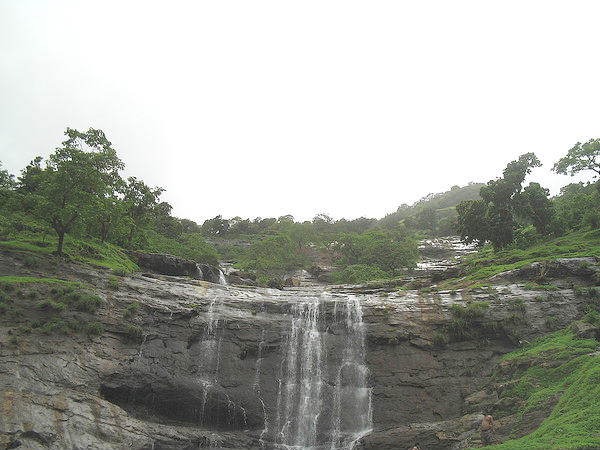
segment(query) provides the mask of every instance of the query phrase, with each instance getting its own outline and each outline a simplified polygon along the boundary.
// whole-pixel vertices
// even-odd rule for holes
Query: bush
[[[29,255],[28,255],[23,259],[23,263],[25,267],[29,268],[33,268],[37,266],[37,260],[33,257]]]
[[[12,299],[11,296],[4,291],[0,291],[0,302],[7,303],[12,303]]]
[[[142,341],[143,337],[143,331],[141,327],[135,325],[131,325],[127,328],[126,335],[128,340],[133,342],[137,342],[138,343]]]
[[[138,302],[134,302],[127,306],[127,307],[125,311],[124,316],[127,320],[128,319],[132,317],[138,312],[139,308],[139,304]]]
[[[520,298],[513,298],[509,299],[509,310],[521,313],[521,314],[525,314],[526,310],[526,306],[524,301]]]
[[[436,347],[442,347],[446,346],[449,340],[447,336],[443,333],[436,333],[433,338],[433,342]]]
[[[450,306],[450,310],[455,318],[449,325],[448,328],[453,338],[460,341],[478,338],[489,332],[488,325],[483,323],[482,320],[484,318],[486,309],[490,306],[488,302],[474,302],[464,306],[454,304]]]
[[[356,265],[351,265],[341,270],[336,271],[331,274],[332,283],[339,284],[347,283],[352,284],[363,283],[368,281],[389,278],[388,274],[379,268],[362,264],[354,264]]]
[[[78,311],[91,313],[95,313],[97,309],[104,301],[97,295],[85,292],[74,291],[70,291],[68,294],[57,297]]]
[[[67,306],[65,303],[61,302],[56,302],[52,300],[43,300],[37,303],[38,308],[57,312],[61,312],[65,310]]]
[[[586,322],[598,327],[600,327],[600,313],[597,311],[592,309],[588,311],[585,315],[583,320]]]
[[[550,329],[554,329],[556,327],[558,320],[556,317],[552,316],[548,316],[545,320],[545,324],[546,328]]]
[[[111,276],[107,281],[107,287],[111,289],[115,290],[119,289],[121,283],[119,279],[117,277],[113,276]]]
[[[86,324],[85,325],[85,333],[89,336],[97,336],[102,334],[103,330],[103,324],[96,322],[91,322]]]
[[[51,320],[45,323],[39,327],[39,331],[45,334],[54,334],[56,333],[65,335],[69,335],[72,330],[68,323],[56,317]]]

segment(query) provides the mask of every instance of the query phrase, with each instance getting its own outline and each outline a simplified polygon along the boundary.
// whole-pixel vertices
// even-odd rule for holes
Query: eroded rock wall
[[[489,317],[499,322],[511,316],[512,299],[521,298],[526,306],[518,334],[525,340],[549,329],[544,317],[555,315],[554,328],[564,326],[581,313],[583,300],[576,299],[567,283],[539,300],[540,293],[524,291],[510,282],[494,288],[471,292],[422,293],[398,291],[365,293],[352,288],[292,288],[282,291],[224,286],[184,278],[132,276],[120,277],[117,289],[108,282],[111,273],[80,264],[39,258],[37,268],[25,267],[21,253],[2,252],[0,275],[22,275],[54,277],[86,283],[105,300],[94,318],[105,326],[101,336],[24,334],[18,326],[38,311],[35,300],[20,297],[22,316],[14,320],[4,315],[0,328],[0,402],[0,440],[8,448],[35,448],[178,449],[214,446],[245,448],[260,447],[275,439],[283,355],[290,329],[293,305],[305,297],[319,297],[320,305],[319,331],[325,355],[323,394],[330,398],[347,337],[335,316],[349,296],[359,297],[366,329],[366,357],[372,390],[373,433],[362,440],[366,449],[401,448],[417,437],[431,445],[427,448],[453,448],[471,426],[467,415],[480,404],[471,405],[464,400],[487,384],[498,359],[516,344],[498,335],[484,341],[455,342],[436,347],[435,336],[444,332],[453,318],[447,306],[468,301],[490,301]],[[324,404],[319,420],[330,421],[332,404]],[[133,302],[139,302],[139,312],[126,319],[125,310]],[[68,311],[61,314],[66,320],[86,318],[80,313]],[[132,335],[130,327],[140,327],[141,335]]]

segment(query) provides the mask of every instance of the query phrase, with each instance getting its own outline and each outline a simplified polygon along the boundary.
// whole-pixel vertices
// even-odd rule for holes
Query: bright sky
[[[0,0],[0,161],[15,174],[37,155],[47,156],[62,140],[66,126],[84,130],[90,127],[103,129],[126,165],[126,173],[168,189],[162,198],[172,204],[176,215],[199,221],[216,216],[268,217],[292,214],[300,220],[324,211],[336,218],[380,217],[431,192],[499,176],[506,163],[525,152],[534,151],[545,165],[529,177],[555,192],[573,179],[550,173],[552,164],[577,142],[600,137],[600,36],[598,29],[600,2],[594,1],[326,1],[116,1]]]

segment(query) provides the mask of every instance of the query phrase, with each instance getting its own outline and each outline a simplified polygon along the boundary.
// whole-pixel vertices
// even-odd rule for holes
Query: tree
[[[487,241],[491,242],[496,250],[506,247],[513,242],[515,230],[517,225],[516,216],[522,216],[536,222],[543,229],[549,224],[547,206],[541,197],[547,198],[547,192],[536,183],[532,183],[525,194],[521,193],[523,182],[532,169],[542,165],[534,153],[529,152],[510,162],[503,171],[503,177],[490,181],[480,189],[481,200],[461,202],[457,207],[458,216],[457,221],[457,229],[464,241],[469,242],[477,241],[481,245]]]
[[[230,224],[227,219],[223,219],[221,215],[219,215],[211,219],[207,219],[202,226],[202,231],[205,236],[215,235],[222,236],[228,232],[230,228]]]
[[[131,247],[135,233],[148,224],[152,218],[152,214],[160,196],[165,190],[159,187],[151,188],[142,181],[134,177],[129,177],[123,191],[124,193],[123,199],[125,215],[129,222],[129,231],[127,239],[128,245]]]
[[[549,193],[548,189],[543,188],[539,183],[531,182],[523,191],[521,197],[523,201],[523,211],[527,217],[531,220],[537,231],[539,233],[543,235],[547,234],[553,218],[553,214],[552,203],[548,197]]]
[[[13,189],[15,185],[14,176],[11,174],[5,169],[1,169],[2,165],[1,161],[0,164],[0,190],[8,190]]]
[[[437,216],[436,211],[433,207],[429,206],[423,209],[416,214],[416,218],[418,226],[422,229],[427,230],[433,235],[436,231],[437,225]]]
[[[581,171],[588,170],[595,172],[594,178],[600,175],[600,161],[597,160],[600,156],[600,139],[590,139],[589,141],[583,144],[578,142],[568,151],[567,155],[562,158],[554,165],[552,170],[560,174],[569,174],[572,176]]]
[[[39,191],[41,200],[38,206],[38,213],[41,219],[47,222],[57,234],[58,238],[57,254],[62,255],[63,249],[64,237],[82,217],[87,208],[100,198],[104,198],[114,191],[114,187],[120,178],[118,171],[123,168],[123,164],[102,131],[90,128],[87,132],[83,133],[73,129],[67,128],[65,134],[68,138],[49,158],[44,169],[40,175]]]
[[[18,188],[19,192],[26,194],[35,194],[38,190],[40,186],[41,179],[40,177],[43,171],[42,166],[41,168],[42,157],[38,156],[33,160],[21,171],[21,175],[18,179]]]
[[[487,204],[484,200],[470,200],[461,202],[456,208],[458,214],[456,227],[461,239],[468,243],[477,242],[481,247],[488,239],[488,226],[486,214]]]

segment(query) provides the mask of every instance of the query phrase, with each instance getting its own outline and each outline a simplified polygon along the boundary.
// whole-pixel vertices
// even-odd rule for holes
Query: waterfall
[[[219,280],[218,284],[222,285],[226,285],[228,284],[225,276],[222,270],[219,269]]]
[[[223,300],[218,294],[215,294],[210,303],[207,313],[207,323],[204,331],[201,345],[203,349],[202,357],[200,361],[200,367],[204,376],[200,381],[203,387],[202,401],[200,407],[200,423],[203,424],[205,417],[205,408],[209,393],[218,384],[222,339],[222,333],[219,333],[219,319],[217,313],[222,306]]]
[[[319,299],[315,297],[306,299],[293,305],[292,311],[293,315],[291,329],[288,338],[285,359],[285,369],[280,386],[278,405],[277,444],[305,448],[312,448],[316,446],[317,440],[317,426],[322,406],[321,390],[323,383],[323,373],[322,346],[321,337],[318,329],[319,321]]]
[[[200,265],[198,264],[196,264],[196,268],[197,274],[195,275],[199,278],[198,279],[202,280],[204,279],[204,275]]]
[[[306,449],[329,447],[333,450],[338,449],[351,450],[359,439],[370,432],[372,427],[371,390],[368,386],[368,369],[365,363],[365,330],[360,302],[355,296],[344,297],[345,319],[338,324],[343,334],[337,338],[343,347],[342,354],[325,355],[325,316],[320,313],[324,304],[319,297],[300,298],[292,307],[292,320],[285,347],[278,390],[274,436],[276,446],[285,448]],[[334,388],[327,386],[327,373],[335,373]],[[327,372],[328,359],[334,361],[333,372]],[[337,315],[337,301],[334,305],[334,322]]]
[[[342,448],[352,449],[360,438],[371,432],[372,424],[371,390],[368,386],[368,380],[369,370],[365,363],[365,328],[362,318],[362,309],[358,298],[349,295],[345,303],[345,327],[347,335],[342,361],[337,372],[334,394],[331,439],[331,450]]]

